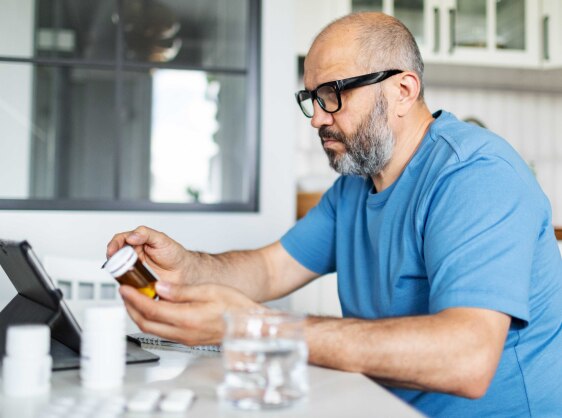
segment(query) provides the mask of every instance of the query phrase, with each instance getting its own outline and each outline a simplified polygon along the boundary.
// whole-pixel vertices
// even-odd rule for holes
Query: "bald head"
[[[398,69],[412,71],[418,75],[421,85],[419,97],[423,99],[423,79],[424,65],[418,47],[412,34],[398,19],[382,13],[368,12],[362,12],[345,16],[331,23],[316,37],[310,50],[309,55],[320,49],[340,48],[353,51],[355,64],[361,67],[367,73],[391,69]]]

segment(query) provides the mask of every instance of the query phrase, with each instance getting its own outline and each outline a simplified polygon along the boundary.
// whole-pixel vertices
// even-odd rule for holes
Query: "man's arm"
[[[471,308],[452,308],[433,315],[370,320],[311,317],[307,320],[306,331],[311,363],[327,367],[366,374],[387,385],[429,391],[443,392],[470,398],[477,398],[484,395],[494,375],[502,353],[511,318],[503,313],[485,309]]]
[[[221,254],[211,254],[189,251],[163,233],[141,226],[132,231],[116,234],[107,246],[107,257],[111,256],[120,248],[127,244],[134,246],[141,260],[147,263],[159,276],[163,281],[178,284],[217,284],[226,285],[239,290],[254,301],[262,302],[279,298],[303,286],[319,275],[307,269],[292,258],[279,242],[256,250],[226,252]]]
[[[186,273],[189,283],[196,284],[208,283],[226,285],[236,288],[256,302],[263,302],[279,298],[286,295],[303,286],[319,276],[317,274],[305,268],[288,254],[279,241],[270,245],[256,250],[240,251],[234,251],[218,254],[211,254],[186,251]]]

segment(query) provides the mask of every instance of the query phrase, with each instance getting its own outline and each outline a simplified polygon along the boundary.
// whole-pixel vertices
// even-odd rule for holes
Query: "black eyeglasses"
[[[401,70],[392,69],[340,80],[332,81],[321,84],[315,89],[311,91],[307,90],[301,90],[295,94],[298,103],[302,111],[307,118],[312,118],[314,111],[314,100],[316,100],[321,108],[326,112],[330,113],[334,113],[340,110],[342,105],[341,100],[341,92],[350,89],[378,83],[383,81],[392,76],[404,72]]]

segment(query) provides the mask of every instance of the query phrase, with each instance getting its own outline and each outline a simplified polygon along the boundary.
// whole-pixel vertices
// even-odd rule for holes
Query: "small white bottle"
[[[48,393],[50,389],[50,383],[52,363],[52,358],[49,353],[50,349],[50,328],[45,325],[17,325],[9,327],[7,331],[6,354],[3,360],[3,391],[6,396],[17,397],[28,397],[42,395]]]
[[[81,366],[80,373],[82,384],[85,388],[97,390],[113,389],[121,386],[125,375],[126,354],[125,309],[119,305],[114,307],[96,307],[87,309],[85,313],[83,331],[81,339]]]

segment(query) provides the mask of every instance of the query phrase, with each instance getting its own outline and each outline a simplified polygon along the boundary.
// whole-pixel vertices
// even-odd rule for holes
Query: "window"
[[[7,179],[0,186],[0,209],[144,210],[257,211],[257,193],[259,85],[259,0],[4,0],[0,23],[0,121],[2,127],[0,163]]]

